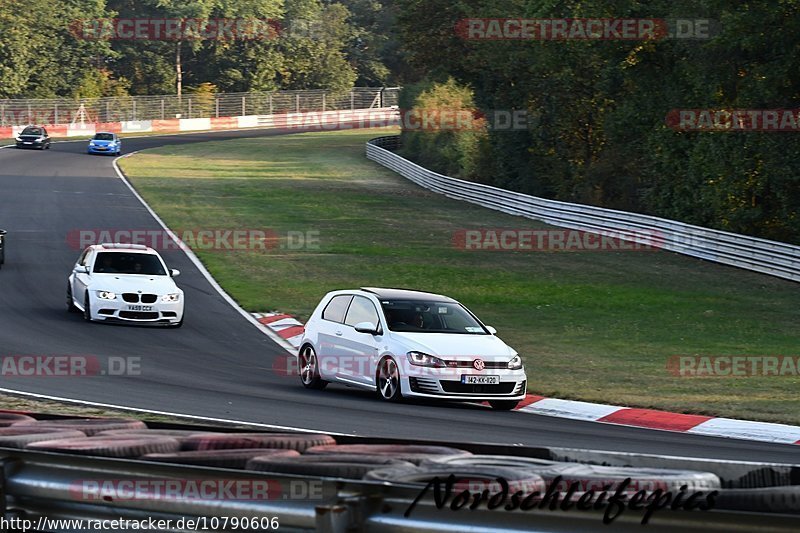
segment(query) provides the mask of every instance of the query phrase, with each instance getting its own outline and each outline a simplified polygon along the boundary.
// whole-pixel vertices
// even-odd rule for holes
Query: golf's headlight
[[[90,141],[89,145],[92,146],[96,146],[95,142],[94,141]]]
[[[104,291],[100,290],[102,291],[97,291],[97,294],[98,298],[108,300],[112,300],[116,299],[116,295],[114,292],[108,291]]]
[[[21,143],[22,139],[20,136],[19,137],[18,135],[15,139],[16,141],[20,141]]]
[[[515,355],[508,363],[508,369],[513,370],[521,369],[523,365],[522,361],[519,355]]]
[[[407,352],[407,358],[412,365],[430,367],[441,368],[446,367],[446,363],[442,359],[425,353],[415,351]]]
[[[176,302],[180,300],[180,293],[173,293],[162,296],[162,302]]]

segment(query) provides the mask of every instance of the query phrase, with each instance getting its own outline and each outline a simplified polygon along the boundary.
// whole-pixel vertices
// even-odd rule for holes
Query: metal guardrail
[[[624,240],[649,244],[655,241],[660,248],[698,258],[795,281],[800,281],[800,246],[721,231],[652,216],[540,198],[491,186],[445,176],[424,168],[392,152],[398,146],[399,136],[388,136],[370,140],[366,146],[366,156],[421,186],[449,197],[474,203],[491,209],[529,218],[562,227],[603,234],[612,234]]]
[[[0,100],[0,127],[33,124],[62,124],[174,119],[179,118],[198,118],[295,113],[307,111],[329,111],[378,108],[396,106],[398,101],[399,88],[369,87],[358,87],[336,94],[326,90],[303,90],[289,91],[205,94],[188,93],[183,95],[135,96],[71,99],[24,99]]]
[[[182,532],[190,529],[177,527],[178,520],[199,517],[266,519],[277,518],[280,531],[319,531],[324,533],[437,531],[441,532],[522,531],[557,532],[594,531],[602,528],[603,509],[584,511],[539,509],[506,511],[501,508],[488,509],[485,502],[472,511],[466,507],[456,511],[450,509],[451,498],[443,508],[437,507],[431,490],[422,498],[409,516],[404,514],[420,493],[419,486],[215,468],[183,466],[128,459],[117,459],[0,448],[0,485],[3,519],[20,518],[36,522],[39,518],[96,520],[119,519],[140,520],[150,518],[172,521],[173,526],[159,531]],[[513,455],[600,464],[645,466],[659,468],[694,468],[719,475],[724,487],[743,488],[770,486],[784,487],[799,478],[800,465],[725,461],[561,448],[535,448],[483,444],[457,445],[474,453]],[[145,484],[169,479],[187,483],[217,480],[267,483],[274,498],[245,500],[210,498],[88,498],[79,488],[86,479],[98,484],[134,481]],[[769,530],[774,532],[797,531],[798,513],[744,512],[730,508],[701,511],[673,511],[665,508],[654,514],[645,530],[658,532],[679,528],[688,532]],[[614,531],[642,531],[642,512],[628,509],[611,526]],[[381,439],[349,437],[350,441],[363,443]],[[195,430],[220,430],[216,427],[191,427]],[[313,490],[297,489],[309,483],[313,484]],[[454,444],[450,443],[416,441],[420,444]],[[267,531],[263,527],[248,530]],[[219,526],[207,530],[223,530]]]

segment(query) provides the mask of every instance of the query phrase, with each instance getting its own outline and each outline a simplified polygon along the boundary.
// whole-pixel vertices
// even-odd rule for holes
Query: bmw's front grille
[[[123,293],[122,296],[123,300],[128,303],[139,303],[139,295],[135,293]]]
[[[119,311],[119,317],[128,319],[149,320],[154,320],[159,318],[159,312],[148,312],[126,311]]]
[[[157,300],[157,295],[153,294],[142,294],[141,297],[141,302],[145,304],[151,304],[156,302]]]

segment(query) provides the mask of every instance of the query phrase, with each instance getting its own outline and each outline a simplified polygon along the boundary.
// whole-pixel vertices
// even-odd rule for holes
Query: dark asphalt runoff
[[[186,294],[185,326],[179,330],[84,323],[80,315],[66,313],[65,304],[66,279],[80,251],[67,239],[69,232],[84,229],[160,229],[159,225],[115,173],[111,157],[86,155],[86,142],[54,143],[49,151],[0,149],[0,228],[8,230],[6,263],[0,272],[0,356],[94,355],[102,362],[115,358],[140,357],[140,375],[100,375],[88,377],[31,377],[2,375],[0,382],[2,388],[86,401],[184,414],[366,436],[586,448],[755,461],[795,462],[799,455],[797,446],[681,434],[533,415],[520,412],[496,412],[478,405],[405,403],[385,405],[366,392],[333,385],[322,391],[305,391],[297,379],[278,375],[273,369],[276,358],[285,357],[285,352],[228,304],[180,250],[162,253],[169,267],[182,270],[177,282]],[[123,139],[125,152],[164,145],[274,135],[279,132],[254,130]],[[537,380],[536,368],[527,369],[531,380]]]

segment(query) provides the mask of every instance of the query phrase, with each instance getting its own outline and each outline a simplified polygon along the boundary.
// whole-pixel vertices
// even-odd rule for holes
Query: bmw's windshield
[[[398,332],[440,333],[463,334],[476,334],[485,335],[489,334],[475,318],[459,303],[417,300],[382,300],[381,304],[389,329]]]
[[[117,252],[100,252],[94,264],[93,273],[100,273],[154,275],[166,275],[165,269],[157,256],[152,254]]]

